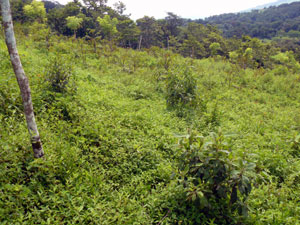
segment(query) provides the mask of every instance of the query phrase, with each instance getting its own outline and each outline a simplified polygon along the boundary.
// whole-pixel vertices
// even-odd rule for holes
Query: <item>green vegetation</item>
[[[224,37],[229,38],[236,37],[240,38],[246,35],[255,38],[270,40],[272,40],[273,45],[278,47],[285,51],[293,51],[296,55],[296,59],[300,59],[299,41],[300,35],[300,2],[294,2],[289,4],[283,4],[276,7],[274,6],[267,8],[250,11],[252,12],[234,13],[224,14],[210,17],[203,20],[195,20],[194,22],[202,24],[209,24],[218,27],[222,32]]]
[[[0,85],[0,147],[0,220],[2,224],[63,223],[100,224],[297,224],[300,220],[299,196],[300,192],[299,179],[300,175],[299,146],[299,113],[300,91],[299,74],[286,62],[290,55],[274,54],[273,69],[242,68],[237,64],[217,57],[199,60],[183,57],[162,49],[154,48],[144,51],[107,47],[103,44],[94,53],[94,46],[85,41],[69,39],[52,35],[47,47],[41,39],[23,36],[22,28],[17,26],[20,53],[25,70],[31,81],[33,100],[46,155],[44,159],[34,159],[29,146],[21,102],[3,39],[1,39],[0,64],[2,73]],[[276,71],[285,66],[284,74]]]
[[[300,38],[299,33],[300,25],[299,21],[300,13],[299,15],[300,6],[300,2],[294,2],[289,4],[283,4],[276,7],[272,6],[268,8],[252,10],[251,12],[233,13],[225,14],[214,16],[207,18],[203,21],[199,20],[197,22],[208,24],[217,25],[224,33],[225,37],[234,37],[232,36],[243,37],[241,36],[246,35],[263,39],[271,39],[277,36],[296,37]]]
[[[300,218],[300,66],[297,55],[290,49],[273,47],[272,43],[245,36],[240,39],[224,38],[216,27],[186,21],[171,13],[162,21],[146,16],[135,23],[124,14],[125,5],[119,1],[114,10],[106,5],[107,0],[85,0],[86,7],[75,1],[63,6],[46,1],[47,20],[38,2],[14,1],[13,10],[17,22],[15,28],[20,56],[31,86],[33,103],[45,154],[44,158],[38,160],[33,157],[24,120],[22,102],[5,44],[4,37],[0,35],[0,159],[0,224],[250,224],[300,224]]]
[[[208,18],[205,20],[191,20],[182,18],[173,13],[168,12],[166,18],[157,20],[153,17],[144,16],[135,22],[128,15],[124,14],[126,7],[122,2],[118,2],[113,8],[107,5],[107,1],[101,0],[85,0],[83,4],[76,0],[63,6],[55,2],[43,1],[45,5],[45,9],[42,8],[42,2],[30,1],[13,0],[12,7],[14,21],[19,22],[24,25],[32,23],[34,21],[47,25],[56,34],[68,36],[74,36],[88,40],[93,43],[95,50],[101,41],[105,40],[118,46],[135,49],[145,49],[153,47],[162,47],[180,54],[186,57],[198,58],[200,59],[220,55],[228,58],[230,52],[239,50],[246,51],[245,45],[256,45],[256,48],[248,46],[254,50],[263,53],[256,60],[261,67],[268,64],[269,56],[280,49],[284,52],[291,51],[295,54],[295,59],[300,60],[299,41],[299,3],[295,3],[271,8],[264,11],[254,11],[250,13],[228,14]],[[269,39],[267,45],[257,38],[265,38]],[[29,30],[25,33],[36,33]],[[42,30],[38,27],[37,31]],[[256,54],[253,51],[255,59]],[[264,54],[264,58],[260,57]]]
[[[67,27],[72,30],[74,31],[74,37],[76,37],[76,32],[79,27],[80,27],[83,20],[82,18],[78,18],[74,16],[70,16],[66,18],[67,23]]]
[[[43,20],[46,16],[46,11],[43,3],[34,0],[34,1],[30,2],[32,3],[30,4],[25,5],[23,9],[24,11],[25,16],[27,17],[29,21],[40,20],[38,21],[43,21]]]

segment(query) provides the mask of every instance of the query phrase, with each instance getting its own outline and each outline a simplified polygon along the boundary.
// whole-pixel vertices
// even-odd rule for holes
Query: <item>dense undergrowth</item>
[[[82,41],[53,36],[47,44],[34,38],[19,34],[19,50],[26,73],[30,79],[35,111],[46,154],[45,159],[33,159],[23,116],[21,100],[3,38],[0,41],[0,218],[0,224],[300,224],[300,145],[299,140],[300,124],[300,73],[280,65],[271,70],[257,69],[243,69],[218,57],[200,60],[190,59],[156,48],[141,52],[101,45],[97,51]]]

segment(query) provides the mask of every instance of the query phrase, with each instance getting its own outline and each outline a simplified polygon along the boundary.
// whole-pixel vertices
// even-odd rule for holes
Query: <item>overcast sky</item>
[[[163,18],[166,16],[166,12],[172,12],[184,18],[193,18],[191,19],[204,18],[210,16],[224,13],[237,12],[251,8],[260,5],[276,1],[277,0],[121,0],[126,5],[127,9],[125,13],[130,14],[132,19],[137,19],[142,17],[146,15],[149,16],[153,16],[158,19],[159,18]],[[120,1],[118,0],[108,0],[108,5],[112,6],[114,3]],[[58,0],[59,2],[64,3],[68,2],[68,0]]]

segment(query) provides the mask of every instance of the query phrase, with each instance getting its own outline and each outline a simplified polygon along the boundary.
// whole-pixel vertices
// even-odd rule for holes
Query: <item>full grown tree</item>
[[[114,7],[117,12],[121,15],[123,15],[124,11],[126,11],[126,6],[123,2],[119,1],[115,3],[114,2]]]
[[[46,10],[44,6],[44,3],[39,1],[34,0],[34,1],[31,2],[31,4],[25,5],[24,8],[24,12],[27,18],[32,21],[39,21],[37,22],[42,23],[46,17]]]
[[[99,14],[103,14],[106,11],[107,7],[107,0],[83,0],[84,4],[88,9],[90,13],[95,14],[95,12],[97,12],[96,14],[101,13]],[[93,17],[95,17],[94,15]]]
[[[119,31],[118,40],[120,46],[123,47],[137,48],[138,44],[139,34],[140,36],[140,31],[136,24],[133,20],[130,19],[120,20],[117,26],[117,30]]]
[[[26,22],[27,18],[28,17],[24,14],[24,10],[23,9],[26,4],[30,4],[31,2],[31,0],[13,0],[15,1],[11,1],[11,9],[12,13],[13,21],[17,21],[22,23]]]
[[[14,32],[10,6],[9,0],[0,0],[1,12],[3,25],[4,27],[6,44],[10,55],[11,61],[18,83],[21,93],[27,125],[28,130],[30,135],[30,138],[35,158],[39,158],[43,157],[44,153],[37,126],[34,114],[30,88],[28,79],[26,76],[20,60],[19,54],[18,54]]]
[[[99,17],[97,18],[97,22],[99,23],[101,31],[106,39],[110,41],[112,41],[114,37],[115,38],[118,33],[117,26],[119,22],[117,18],[113,18],[113,20],[109,15],[105,15],[103,18]]]
[[[163,44],[162,39],[163,41],[163,31],[160,25],[157,20],[153,17],[144,16],[143,18],[136,20],[138,28],[141,30],[140,36],[141,34],[140,44],[145,48],[149,48],[153,46],[156,46],[161,47]]]
[[[176,45],[176,38],[179,34],[180,30],[179,28],[183,25],[183,21],[180,17],[173,13],[169,12],[168,11],[168,16],[163,19],[159,20],[158,21],[159,24],[163,32],[163,41],[166,48],[169,49],[170,45]],[[174,42],[175,40],[175,44]]]
[[[76,39],[76,31],[80,28],[83,21],[83,19],[75,16],[70,16],[66,18],[67,22],[67,27],[73,31],[74,33],[74,39]]]
[[[218,53],[219,50],[221,50],[221,47],[219,43],[215,42],[211,43],[213,44],[210,44],[209,48],[211,51],[211,56],[215,57]]]
[[[51,28],[60,34],[67,35],[74,35],[74,31],[70,29],[67,25],[67,19],[65,18],[71,17],[75,17],[84,18],[81,16],[79,16],[83,7],[82,7],[81,3],[74,2],[70,2],[67,4],[62,8],[55,8],[49,11],[48,15],[47,13],[47,18],[48,24]],[[84,22],[81,23],[84,25]],[[78,31],[77,34],[78,36]]]

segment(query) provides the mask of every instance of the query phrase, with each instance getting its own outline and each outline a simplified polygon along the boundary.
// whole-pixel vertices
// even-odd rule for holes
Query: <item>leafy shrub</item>
[[[5,45],[0,44],[0,49],[1,47],[0,54],[0,67],[2,71],[6,69],[10,69],[11,67],[11,66],[9,55],[6,49],[7,49]]]
[[[23,108],[22,105],[21,96],[20,96],[17,84],[15,77],[12,76],[5,79],[6,78],[0,78],[0,114],[2,114],[8,116],[18,116],[22,115]]]
[[[285,66],[280,65],[274,68],[276,69],[273,70],[273,74],[276,75],[280,76],[281,75],[285,75],[289,74],[289,71],[287,67]]]
[[[231,224],[236,222],[237,214],[242,215],[241,219],[247,216],[248,207],[246,203],[247,198],[251,191],[251,182],[252,170],[257,166],[253,163],[249,163],[244,158],[235,158],[231,150],[232,145],[230,141],[225,142],[225,138],[219,130],[218,134],[212,132],[208,139],[201,136],[197,136],[193,133],[185,136],[180,141],[180,147],[183,151],[179,165],[179,182],[184,186],[187,196],[187,200],[191,206],[195,210],[195,214],[200,212],[205,214],[207,217],[216,219],[217,224]]]
[[[0,66],[1,70],[0,85],[0,114],[2,114],[8,116],[17,115],[19,116],[23,110],[21,98],[18,87],[16,79],[13,73],[13,71],[6,48],[5,46],[0,44]]]
[[[220,120],[221,118],[221,113],[218,108],[218,104],[217,102],[213,104],[209,110],[206,110],[206,112],[204,112],[204,118],[206,126],[212,127],[216,127],[220,126],[221,122]]]
[[[271,57],[275,63],[281,65],[277,68],[275,68],[275,75],[287,75],[289,72],[289,70],[293,72],[294,73],[299,73],[300,69],[300,65],[295,58],[292,52],[284,52],[286,53],[281,52],[276,55]]]
[[[131,51],[130,56],[130,66],[132,71],[135,72],[136,72],[138,68],[143,67],[146,63],[148,59],[147,58],[147,54],[144,52],[137,53],[133,51]]]
[[[161,57],[159,61],[159,66],[163,68],[164,68],[167,72],[172,65],[175,57],[175,55],[170,51],[164,51],[163,53],[162,51]]]
[[[295,136],[291,142],[292,146],[292,155],[295,157],[300,157],[300,133],[299,135]]]
[[[62,93],[67,92],[67,91],[70,86],[70,79],[72,78],[73,74],[73,69],[71,64],[67,58],[62,56],[63,55],[56,55],[55,57],[50,60],[46,74],[46,80],[49,84],[50,85],[50,89],[55,92]],[[73,90],[74,92],[74,87]]]
[[[169,72],[167,76],[166,83],[167,104],[169,107],[184,106],[191,106],[195,104],[196,102],[196,96],[197,98],[196,91],[197,87],[196,84],[196,80],[190,68],[186,66],[178,66],[173,69]]]

